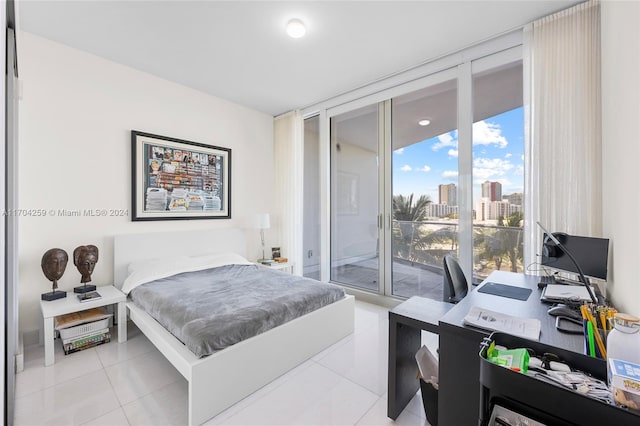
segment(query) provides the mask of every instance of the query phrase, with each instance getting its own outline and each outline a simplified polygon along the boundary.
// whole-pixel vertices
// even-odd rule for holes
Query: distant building
[[[486,198],[492,201],[497,201],[502,202],[502,186],[500,182],[495,182],[485,181],[482,185],[482,198]]]
[[[428,217],[446,217],[452,214],[458,214],[458,206],[454,206],[443,204],[435,204],[431,203],[426,206],[425,210]]]
[[[523,194],[521,193],[512,193],[514,194],[506,195],[504,196],[503,200],[506,200],[505,199],[511,204],[522,206],[523,204]]]
[[[452,184],[439,184],[439,204],[453,206],[457,206],[457,188],[455,184],[451,183]]]
[[[520,205],[513,204],[506,200],[500,201],[491,201],[487,198],[482,198],[476,206],[476,218],[478,221],[497,220],[501,217],[507,217],[517,212],[522,212],[522,206]]]

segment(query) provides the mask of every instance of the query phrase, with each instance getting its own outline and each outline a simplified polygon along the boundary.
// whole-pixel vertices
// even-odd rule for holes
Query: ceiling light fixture
[[[304,24],[301,20],[297,19],[291,19],[286,26],[286,31],[289,36],[293,38],[299,38],[304,36],[306,32],[306,28]]]
[[[421,126],[427,126],[432,123],[430,119],[422,119],[417,123]]]

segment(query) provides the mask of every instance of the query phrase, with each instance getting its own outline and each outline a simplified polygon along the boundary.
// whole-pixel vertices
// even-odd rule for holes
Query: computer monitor
[[[567,250],[571,253],[582,270],[585,276],[606,280],[607,276],[608,256],[609,240],[602,238],[575,236],[563,233],[552,233]],[[575,265],[567,255],[559,249],[551,239],[545,234],[543,244],[543,251],[541,264],[559,270],[566,271],[578,274],[579,272]]]

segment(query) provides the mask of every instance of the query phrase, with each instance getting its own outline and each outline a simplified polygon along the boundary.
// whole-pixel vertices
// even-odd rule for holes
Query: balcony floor
[[[393,295],[399,297],[408,298],[414,296],[419,296],[436,300],[442,300],[443,294],[443,281],[442,270],[436,271],[431,270],[424,266],[416,264],[412,265],[398,262],[394,262],[392,275]],[[331,270],[331,278],[333,282],[339,283],[374,292],[378,291],[378,268],[377,259],[369,259],[335,267]],[[311,278],[319,279],[319,273],[315,277],[308,273],[307,276]]]

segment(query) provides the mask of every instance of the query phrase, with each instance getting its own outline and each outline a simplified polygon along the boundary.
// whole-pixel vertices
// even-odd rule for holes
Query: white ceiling
[[[288,2],[260,1],[93,1],[30,1],[19,1],[17,12],[21,29],[254,109],[273,115],[310,105],[492,37],[579,2],[566,0],[470,1],[310,1]],[[290,39],[284,32],[285,23],[294,16],[302,19],[307,25],[307,35],[300,39]]]

